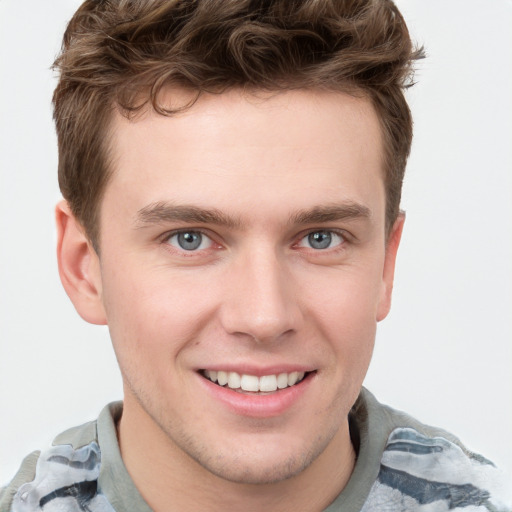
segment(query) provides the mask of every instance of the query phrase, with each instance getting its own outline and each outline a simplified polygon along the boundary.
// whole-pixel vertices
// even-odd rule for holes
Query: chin
[[[303,471],[311,464],[315,457],[297,456],[291,456],[285,459],[259,460],[251,459],[247,454],[242,458],[238,458],[227,461],[222,458],[206,462],[202,461],[198,461],[206,470],[218,477],[233,483],[249,485],[265,485],[278,483],[291,478],[299,474]]]
[[[237,445],[228,442],[227,446],[220,446],[217,442],[213,442],[207,449],[200,447],[192,441],[181,445],[181,449],[186,453],[208,472],[224,480],[239,484],[261,485],[278,483],[292,478],[306,470],[324,451],[331,441],[333,436],[326,435],[322,436],[316,435],[307,442],[304,438],[288,435],[288,440],[281,436],[267,435],[262,432],[251,434],[259,439],[239,439]]]

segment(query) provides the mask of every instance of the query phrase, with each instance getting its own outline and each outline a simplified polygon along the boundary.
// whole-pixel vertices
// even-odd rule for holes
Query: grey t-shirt
[[[405,414],[380,404],[364,387],[350,414],[350,424],[352,440],[358,454],[355,468],[347,485],[335,500],[324,512],[388,512],[404,511],[433,512],[451,510],[464,512],[489,511],[512,512],[512,483],[490,461],[469,451],[453,436],[445,431],[424,425]],[[150,508],[137,490],[122,461],[117,440],[115,424],[122,414],[122,402],[107,405],[95,421],[67,430],[55,439],[52,447],[42,452],[33,452],[24,460],[20,469],[9,485],[0,492],[0,512],[73,511],[106,512],[151,512]]]

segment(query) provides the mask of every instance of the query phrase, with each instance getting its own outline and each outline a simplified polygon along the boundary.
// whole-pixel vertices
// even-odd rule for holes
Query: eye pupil
[[[332,240],[332,236],[330,232],[326,231],[318,231],[320,232],[315,232],[308,235],[308,239],[310,246],[316,249],[327,249],[330,245]]]
[[[195,232],[184,232],[177,235],[177,240],[180,247],[185,250],[195,250],[201,245],[202,241],[202,234]]]

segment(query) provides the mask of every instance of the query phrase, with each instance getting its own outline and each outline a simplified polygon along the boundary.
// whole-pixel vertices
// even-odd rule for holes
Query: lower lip
[[[206,378],[198,374],[201,381],[213,398],[221,402],[238,415],[260,418],[279,416],[299,401],[309,387],[313,379],[314,373],[308,373],[301,382],[290,387],[267,394],[246,394],[227,388],[215,384]]]

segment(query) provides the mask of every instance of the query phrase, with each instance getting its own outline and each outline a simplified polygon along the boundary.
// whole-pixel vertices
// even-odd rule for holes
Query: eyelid
[[[327,227],[322,227],[320,228],[312,228],[302,232],[296,237],[296,242],[292,245],[295,247],[303,247],[306,249],[310,249],[314,251],[319,253],[324,252],[326,253],[330,251],[338,249],[355,240],[355,237],[349,232],[343,229]],[[338,236],[342,239],[342,242],[335,246],[324,249],[316,249],[299,245],[305,238],[314,233],[318,233],[319,232],[325,232],[332,233]]]
[[[211,231],[203,228],[177,228],[164,233],[158,237],[159,242],[166,245],[176,251],[190,256],[191,255],[203,252],[208,250],[212,248],[220,248],[221,244],[215,240],[216,237],[212,235]],[[188,251],[170,244],[169,240],[173,237],[183,233],[198,233],[207,238],[210,242],[209,247],[206,248]]]
[[[343,242],[331,248],[324,249],[323,251],[327,253],[328,252],[344,246],[347,244],[356,242],[357,240],[355,236],[345,229],[326,227],[319,228],[310,228],[301,232],[294,237],[294,242],[292,243],[292,247],[298,247],[300,242],[306,237],[315,232],[328,232],[333,233],[339,236],[343,239]],[[218,235],[205,228],[200,227],[200,228],[193,227],[189,228],[185,227],[181,227],[167,231],[156,238],[160,243],[164,244],[172,237],[182,233],[192,232],[199,233],[208,238],[213,246],[219,249],[223,247],[223,243],[217,241]],[[211,247],[194,251],[187,251],[184,249],[175,248],[173,245],[166,244],[177,251],[191,255],[193,254],[211,249]],[[313,251],[318,252],[322,252],[322,250],[310,248]]]

